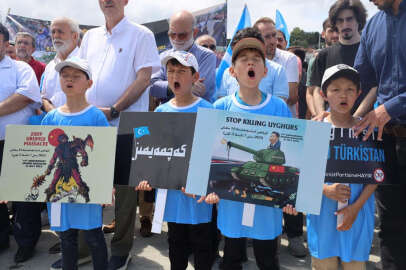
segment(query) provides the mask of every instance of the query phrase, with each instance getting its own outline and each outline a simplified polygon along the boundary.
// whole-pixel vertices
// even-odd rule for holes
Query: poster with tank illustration
[[[396,160],[395,139],[391,136],[387,134],[383,134],[383,141],[377,140],[377,132],[373,132],[367,140],[363,141],[363,136],[366,132],[366,130],[356,138],[353,130],[346,128],[336,128],[331,129],[330,144],[328,155],[326,170],[325,182],[334,183],[347,183],[370,184],[394,184],[395,179],[402,179],[397,174]]]
[[[297,210],[318,215],[320,209],[330,134],[330,124],[296,119],[204,109],[199,108],[197,117],[186,191],[193,194],[204,195],[213,192],[217,193],[221,199],[225,199],[281,208],[289,204],[295,206]]]
[[[0,181],[1,186],[0,193],[0,200],[35,202],[93,203],[111,203],[112,195],[114,168],[114,160],[116,144],[117,129],[112,127],[92,127],[13,125],[7,125],[6,130]]]

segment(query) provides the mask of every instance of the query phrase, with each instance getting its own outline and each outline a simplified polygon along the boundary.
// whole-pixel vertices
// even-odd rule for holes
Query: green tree
[[[290,38],[290,45],[293,46],[300,46],[306,48],[310,47],[317,48],[319,39],[319,32],[306,32],[298,27],[296,27],[291,31]]]

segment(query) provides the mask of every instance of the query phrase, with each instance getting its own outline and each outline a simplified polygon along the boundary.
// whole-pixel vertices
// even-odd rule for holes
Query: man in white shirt
[[[44,72],[41,87],[41,94],[43,103],[43,107],[46,113],[47,112],[64,104],[67,99],[60,86],[59,73],[55,71],[55,66],[60,62],[74,56],[78,56],[79,51],[78,44],[79,35],[81,31],[77,23],[68,18],[62,17],[53,20],[50,27],[52,40],[56,55],[54,59],[48,63]]]
[[[289,86],[289,96],[286,102],[290,109],[293,117],[296,117],[296,104],[298,100],[298,91],[299,73],[297,59],[295,55],[291,53],[277,48],[277,32],[274,21],[268,17],[264,17],[257,20],[253,27],[257,28],[261,33],[264,39],[266,48],[266,55],[267,59],[272,60],[281,65],[285,70]]]
[[[99,0],[100,7],[105,17],[105,25],[89,30],[83,38],[80,50],[80,57],[88,60],[93,74],[93,86],[87,91],[87,98],[90,103],[96,106],[104,112],[111,125],[118,126],[119,112],[124,111],[148,111],[149,99],[148,91],[144,91],[150,83],[151,74],[158,71],[161,65],[153,33],[145,27],[132,22],[124,16],[124,9],[129,0]],[[111,242],[111,252],[112,256],[109,262],[108,269],[125,269],[130,259],[130,251],[132,246],[134,231],[134,224],[136,213],[136,193],[133,188],[125,186],[116,186],[115,216],[115,232]],[[130,164],[127,164],[127,155],[120,151],[132,143],[131,136],[123,136],[119,134],[116,159],[115,184],[128,184],[129,170]],[[124,141],[120,140],[125,137]]]
[[[6,126],[9,124],[27,124],[30,116],[34,114],[34,110],[40,106],[41,101],[37,78],[32,68],[26,63],[22,61],[16,61],[6,56],[6,49],[8,45],[9,35],[8,30],[0,23],[0,104],[0,161],[2,159]],[[18,246],[18,250],[13,260],[17,263],[24,262],[33,256],[35,246],[39,238],[41,232],[40,209],[39,204],[31,203],[13,202],[14,216],[14,221],[13,232]],[[8,232],[9,224],[7,206],[0,200],[0,250],[8,248],[9,244]]]

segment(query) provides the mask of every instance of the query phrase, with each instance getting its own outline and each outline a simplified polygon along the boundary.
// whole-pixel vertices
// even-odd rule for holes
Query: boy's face
[[[200,78],[198,72],[192,73],[191,67],[184,66],[180,64],[178,65],[174,65],[171,63],[169,61],[166,67],[167,71],[167,77],[169,86],[175,95],[182,95],[187,93],[191,93],[193,84]]]
[[[277,135],[273,133],[272,133],[269,139],[269,141],[272,145],[273,144],[277,143],[278,139]]]
[[[61,87],[66,96],[75,96],[84,95],[84,94],[88,88],[92,85],[92,80],[89,80],[84,72],[78,69],[71,67],[68,66],[63,68],[60,72],[60,81]]]
[[[360,94],[360,90],[358,90],[355,84],[351,80],[344,78],[339,78],[332,81],[328,86],[326,91],[326,95],[323,94],[324,99],[329,103],[331,110],[340,113],[346,113],[350,112],[356,100]]]
[[[261,80],[266,76],[267,70],[263,59],[261,55],[257,50],[253,49],[245,49],[240,52],[235,61],[230,69],[230,74],[235,77],[241,86],[249,88],[257,88]]]

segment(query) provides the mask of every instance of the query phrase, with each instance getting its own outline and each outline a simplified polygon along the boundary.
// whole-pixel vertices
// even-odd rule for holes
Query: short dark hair
[[[277,32],[281,33],[286,43],[286,37],[284,32],[280,30],[277,30]]]
[[[9,32],[7,28],[1,23],[0,24],[0,35],[4,36],[3,37],[3,41],[9,41]]]
[[[265,47],[265,43],[263,38],[261,34],[257,28],[249,27],[237,31],[237,32],[233,38],[232,42],[231,43],[231,48],[233,49],[236,44],[240,41],[245,38],[253,38],[258,39]],[[233,61],[234,62],[238,57],[239,52],[238,54],[232,57]],[[260,53],[263,58],[264,62],[265,64],[265,57],[261,51]]]
[[[326,28],[331,28],[333,27],[330,20],[328,19],[330,18],[328,18],[324,20],[323,25],[323,31],[325,31],[328,29]]]
[[[359,25],[358,31],[361,31],[365,25],[366,24],[367,12],[360,0],[337,0],[331,7],[329,11],[329,18],[331,22],[332,26],[336,27],[336,24],[339,13],[344,10],[348,9],[353,11],[357,21]]]
[[[280,135],[278,132],[274,131],[270,134],[275,134],[279,139]]]
[[[168,60],[166,64],[166,66],[169,62],[171,65],[178,66],[185,66],[183,65],[175,58],[172,58]],[[192,76],[193,75],[197,72],[196,71],[192,66],[188,67],[191,69]]]

